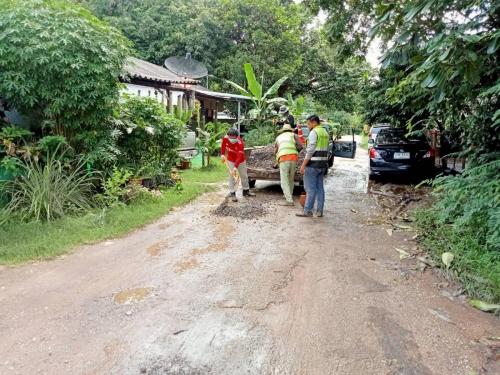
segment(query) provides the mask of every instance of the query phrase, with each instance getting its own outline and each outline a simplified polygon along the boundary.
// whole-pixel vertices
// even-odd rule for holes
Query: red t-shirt
[[[238,142],[234,143],[231,143],[227,135],[222,139],[221,150],[221,155],[226,156],[227,160],[235,164],[236,169],[244,160],[245,162],[245,158],[244,145],[243,140],[238,136]]]

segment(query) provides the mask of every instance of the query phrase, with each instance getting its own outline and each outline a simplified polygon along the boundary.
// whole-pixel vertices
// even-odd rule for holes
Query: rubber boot
[[[233,202],[238,202],[238,200],[235,192],[231,192],[228,196]]]
[[[249,190],[243,190],[243,196],[246,197],[255,197],[256,195],[257,194],[253,193]]]

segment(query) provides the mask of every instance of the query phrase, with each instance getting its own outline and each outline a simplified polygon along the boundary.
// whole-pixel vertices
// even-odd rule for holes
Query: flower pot
[[[184,169],[182,170],[189,169],[191,166],[191,161],[189,160],[181,160],[180,169]]]
[[[303,192],[300,196],[299,200],[302,207],[306,206],[305,205],[306,198],[307,196],[306,192]]]

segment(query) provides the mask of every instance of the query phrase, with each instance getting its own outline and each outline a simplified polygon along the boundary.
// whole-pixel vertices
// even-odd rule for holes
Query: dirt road
[[[0,374],[388,374],[467,374],[494,373],[496,352],[485,344],[487,337],[500,336],[499,322],[496,318],[474,310],[454,295],[450,286],[431,271],[412,270],[411,262],[401,261],[395,247],[410,250],[414,245],[411,231],[395,231],[390,237],[384,224],[374,224],[373,218],[377,208],[372,197],[366,194],[366,152],[359,150],[357,160],[336,159],[334,169],[327,181],[326,218],[296,219],[294,209],[278,206],[279,189],[262,186],[256,200],[262,204],[250,221],[212,215],[223,199],[224,191],[212,193],[123,238],[77,249],[73,253],[55,260],[0,270]]]

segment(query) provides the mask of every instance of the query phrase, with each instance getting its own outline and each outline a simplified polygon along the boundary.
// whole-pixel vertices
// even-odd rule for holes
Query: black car
[[[429,176],[434,171],[435,154],[425,137],[420,137],[406,136],[406,129],[388,128],[382,128],[378,134],[374,142],[371,142],[373,146],[369,151],[370,163],[370,178],[385,175],[405,175],[419,177]]]

